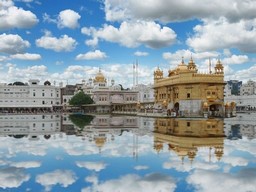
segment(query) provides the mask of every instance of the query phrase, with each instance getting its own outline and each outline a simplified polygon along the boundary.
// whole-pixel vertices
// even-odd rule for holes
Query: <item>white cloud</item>
[[[9,54],[23,53],[29,46],[30,48],[30,43],[27,41],[22,39],[19,35],[15,34],[6,34],[4,33],[0,35],[0,52],[6,53]]]
[[[46,31],[44,36],[43,36],[39,39],[36,40],[36,45],[43,48],[53,50],[57,52],[69,52],[75,49],[75,48],[77,44],[76,40],[66,35],[63,35],[59,38],[53,37],[49,31]]]
[[[213,51],[211,52],[193,52],[189,50],[181,49],[183,50],[177,50],[177,51],[173,53],[169,52],[164,52],[162,56],[165,60],[169,61],[170,64],[175,66],[176,67],[181,61],[183,56],[185,63],[188,63],[192,55],[192,58],[196,64],[199,64],[201,61],[207,59],[208,61],[210,57],[211,58],[218,57],[219,53]]]
[[[143,52],[137,51],[133,54],[136,56],[147,56],[148,54],[148,52]]]
[[[135,166],[134,169],[137,170],[147,170],[149,167],[148,166],[138,165],[139,166]]]
[[[234,23],[229,23],[226,18],[221,18],[221,19],[213,21],[208,20],[204,20],[204,24],[195,26],[194,29],[195,35],[187,39],[187,44],[191,47],[196,51],[208,51],[221,49],[232,48],[236,48],[242,51],[247,52],[255,52],[256,50],[255,43],[256,45],[256,28],[254,27],[256,23],[256,19],[250,20],[242,20],[238,22]]]
[[[42,174],[36,176],[36,182],[39,183],[45,187],[47,191],[50,191],[52,186],[59,184],[63,187],[65,187],[65,188],[74,183],[77,179],[77,177],[73,171],[67,170],[56,170],[54,171]]]
[[[21,168],[37,168],[41,166],[41,162],[35,161],[27,161],[25,162],[12,162],[10,165],[14,167]]]
[[[0,21],[1,19],[0,26],[0,30],[6,30],[14,28],[30,28],[39,22],[38,21],[38,20],[35,14],[34,14],[30,11],[26,11],[21,8],[16,7],[11,4],[13,4],[12,1],[1,1],[0,4]]]
[[[80,54],[76,56],[76,60],[98,60],[105,59],[107,57],[105,52],[101,52],[100,50],[96,50],[92,52],[88,52],[84,54]]]
[[[24,169],[9,167],[11,168],[4,168],[0,170],[0,188],[6,189],[7,188],[16,188],[22,185],[22,183],[28,181],[30,178],[31,177],[27,174],[26,174]]]
[[[35,66],[29,66],[26,68],[20,68],[13,64],[7,63],[6,68],[3,69],[2,72],[4,75],[1,74],[0,77],[0,81],[3,82],[9,83],[10,82],[20,81],[23,82],[28,82],[29,79],[38,79],[42,81],[45,81],[48,76],[49,78],[49,75],[47,71],[47,67],[43,65]],[[32,152],[39,153],[43,153],[43,149],[42,151],[34,151],[34,149],[30,148],[31,153]],[[7,80],[9,82],[6,82]]]
[[[19,54],[11,55],[12,60],[13,59],[28,60],[40,60],[41,59],[41,55],[37,54],[26,53],[22,54]]]
[[[8,60],[9,58],[6,56],[1,56],[0,54],[0,62],[3,62]]]
[[[133,47],[137,47],[143,44],[144,45],[151,48],[159,48],[169,46],[175,42],[176,38],[176,34],[171,28],[167,27],[162,27],[158,24],[154,22],[136,21],[138,22],[122,22],[119,28],[115,28],[114,26],[110,25],[104,25],[104,27],[97,30],[94,28],[84,28],[81,30],[83,34],[92,36],[92,39],[96,38],[105,40],[106,41],[119,44],[123,46],[131,48]]]
[[[176,185],[175,181],[169,176],[167,176],[159,174],[151,174],[144,176],[146,177],[141,177],[138,175],[133,175],[129,174],[131,175],[126,175],[118,179],[105,181],[106,182],[95,185],[94,185],[90,188],[86,188],[82,189],[82,192],[86,192],[89,191],[94,192],[98,191],[111,192],[115,191],[124,192],[142,192],[140,191],[154,192],[158,191],[165,192],[170,192],[175,191]]]
[[[59,13],[58,20],[58,27],[61,28],[67,27],[68,28],[74,29],[78,27],[79,27],[79,25],[78,21],[81,17],[78,13],[72,10],[68,9],[66,10],[64,10]]]
[[[191,174],[188,176],[187,181],[190,184],[194,185],[194,186],[198,192],[205,192],[203,191],[212,192],[220,192],[227,191],[238,192],[242,192],[255,191],[256,176],[256,172],[255,168],[251,168],[249,169],[245,169],[240,171],[240,172],[232,174],[216,172],[203,170],[196,170]],[[203,174],[203,178],[202,180],[202,176]]]
[[[107,164],[106,164],[102,162],[83,162],[80,161],[76,162],[76,165],[79,167],[85,168],[90,170],[94,170],[94,171],[98,172],[106,168]]]
[[[225,58],[221,61],[225,64],[241,64],[245,63],[249,61],[249,59],[247,55],[231,55],[231,57],[227,58]]]
[[[0,0],[0,8],[2,8],[2,9],[10,7],[14,5],[13,1],[11,0]]]
[[[86,39],[85,44],[92,47],[96,47],[98,44],[98,38],[95,38],[87,40]]]
[[[242,19],[251,19],[255,17],[254,13],[256,8],[255,1],[225,0],[227,1],[218,0],[213,1],[209,0],[205,0],[202,4],[195,0],[185,1],[159,0],[155,1],[151,0],[145,0],[141,1],[133,0],[104,0],[106,20],[111,21],[122,21],[130,19],[157,20],[164,22],[182,21],[196,19],[202,19],[206,18],[217,19],[221,16],[227,17],[230,21],[236,21]]]

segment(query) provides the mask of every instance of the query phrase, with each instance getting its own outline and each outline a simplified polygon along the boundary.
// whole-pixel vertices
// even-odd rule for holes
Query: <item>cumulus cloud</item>
[[[59,13],[58,20],[58,27],[61,28],[67,27],[68,28],[74,29],[78,27],[79,27],[79,25],[78,21],[81,17],[78,13],[72,10],[68,9],[66,10],[64,10]]]
[[[247,52],[255,52],[256,50],[255,43],[256,45],[256,28],[254,27],[256,23],[256,19],[252,20],[242,20],[238,22],[232,23],[228,22],[226,18],[221,18],[218,20],[212,21],[208,20],[204,20],[204,23],[198,25],[194,27],[195,34],[187,39],[186,43],[196,51],[209,51],[221,49],[232,48],[236,48],[242,51]]]
[[[256,172],[255,168],[251,168],[249,169],[244,169],[239,172],[235,174],[232,174],[216,172],[204,170],[199,170],[201,169],[196,170],[186,179],[188,183],[193,185],[196,189],[196,191],[201,192],[205,191],[210,192],[219,192],[226,191],[239,192],[243,192],[254,191],[255,189],[256,176]],[[203,178],[202,180],[202,176],[203,174]]]
[[[141,177],[138,175],[133,175],[129,174],[131,175],[126,175],[118,179],[105,181],[106,182],[95,185],[94,185],[90,188],[86,188],[82,189],[82,192],[90,191],[93,192],[99,191],[110,192],[116,191],[123,192],[131,192],[129,191],[138,192],[145,191],[150,192],[154,192],[158,191],[165,192],[170,192],[175,191],[176,185],[174,179],[168,176],[160,174],[151,174],[144,176],[146,177]]]
[[[136,56],[147,56],[148,54],[148,52],[145,52],[137,51],[133,54]]]
[[[225,64],[241,64],[245,63],[249,61],[249,59],[247,55],[231,55],[231,57],[225,58],[221,61]]]
[[[27,174],[26,174],[24,169],[10,167],[8,168],[4,168],[0,170],[0,188],[6,189],[7,188],[16,188],[22,185],[22,183],[28,181],[30,178],[31,177]]]
[[[47,67],[43,65],[35,66],[29,66],[26,68],[20,68],[15,65],[8,63],[6,67],[7,67],[7,71],[4,71],[4,75],[0,77],[0,79],[2,82],[6,82],[7,79],[9,83],[10,82],[19,81],[23,82],[26,81],[28,82],[29,79],[35,79],[45,80],[45,78],[49,75],[47,71]],[[30,152],[32,153],[41,154],[46,152],[42,150],[40,151],[39,151],[33,148],[29,148]]]
[[[12,1],[3,1],[1,0],[0,3],[0,21],[1,19],[0,26],[0,30],[6,30],[14,28],[30,28],[39,22],[38,21],[38,20],[35,14],[34,14],[30,11],[26,11],[21,8],[20,8],[13,6],[13,5]]]
[[[74,183],[77,179],[77,177],[73,171],[67,170],[56,170],[54,171],[42,174],[36,176],[36,182],[42,185],[46,188],[47,191],[50,191],[52,187],[53,186],[59,184],[63,187],[65,187],[65,188]]]
[[[176,39],[176,34],[171,28],[167,27],[162,27],[158,24],[154,22],[139,21],[135,22],[128,22],[124,21],[126,22],[122,22],[119,28],[117,28],[111,25],[104,25],[104,27],[97,30],[97,29],[92,27],[90,28],[82,28],[82,33],[86,35],[92,36],[92,39],[101,39],[109,42],[116,43],[129,48],[137,47],[143,44],[144,45],[151,48],[159,48],[168,46],[174,43]]]
[[[37,54],[25,53],[23,54],[19,54],[11,55],[12,60],[13,59],[28,60],[34,60],[32,61],[36,60],[40,60],[41,59],[41,55]]]
[[[14,167],[21,168],[37,168],[41,166],[41,162],[35,161],[27,161],[25,162],[12,162],[10,165]]]
[[[251,19],[255,17],[255,13],[256,5],[254,1],[227,0],[226,1],[218,0],[213,1],[209,0],[201,1],[194,0],[186,1],[158,0],[159,1],[146,0],[142,1],[132,0],[104,0],[104,8],[107,21],[123,21],[129,19],[156,20],[164,22],[182,21],[196,19],[203,19],[207,18],[214,19],[218,19],[221,15],[229,19],[227,20],[234,21],[246,19]]]
[[[9,54],[23,53],[29,46],[30,48],[30,43],[27,41],[22,39],[19,35],[15,34],[6,34],[4,33],[0,35],[0,52],[6,53]]]
[[[85,168],[91,170],[98,172],[106,168],[107,164],[106,164],[102,162],[83,162],[80,161],[76,162],[76,165],[79,167]]]
[[[80,26],[78,21],[81,17],[78,13],[70,9],[66,9],[66,10],[61,11],[57,17],[58,18],[54,17],[52,18],[51,16],[46,13],[43,14],[43,20],[44,22],[53,23],[57,24],[58,28],[67,28],[74,29]]]
[[[53,37],[50,32],[46,31],[44,36],[36,40],[36,45],[43,48],[53,50],[57,52],[69,52],[75,49],[75,48],[77,44],[76,40],[72,38],[67,35],[63,35],[59,38]]]
[[[219,53],[214,51],[210,52],[193,52],[190,50],[183,49],[181,50],[177,50],[177,51],[173,53],[169,52],[164,52],[162,55],[163,59],[167,60],[171,65],[178,65],[181,61],[183,57],[186,63],[192,58],[196,64],[200,63],[203,60],[207,59],[208,62],[209,58],[214,58],[218,57]]]
[[[107,56],[105,52],[101,52],[100,50],[96,50],[94,51],[88,52],[84,54],[80,54],[76,56],[76,60],[100,60],[106,58]]]

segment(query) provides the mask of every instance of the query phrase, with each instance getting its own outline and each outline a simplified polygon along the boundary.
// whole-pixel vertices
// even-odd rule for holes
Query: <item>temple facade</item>
[[[197,67],[192,57],[187,65],[182,58],[181,63],[174,69],[168,71],[168,76],[166,77],[163,76],[163,71],[158,68],[154,71],[154,80],[155,102],[154,109],[164,111],[167,115],[176,116],[214,116],[223,117],[228,114],[225,114],[224,93],[225,82],[224,79],[224,68],[220,60],[218,60],[214,68],[214,72],[210,71],[206,74],[199,73]],[[232,109],[230,109],[230,104],[226,112],[231,113]]]

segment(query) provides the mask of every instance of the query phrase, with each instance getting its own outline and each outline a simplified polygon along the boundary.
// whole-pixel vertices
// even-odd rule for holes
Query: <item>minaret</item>
[[[138,85],[138,60],[136,60],[136,85]]]
[[[212,73],[211,68],[211,59],[209,57],[209,74],[211,74]]]
[[[195,64],[192,58],[192,54],[191,53],[191,58],[188,64],[188,69],[191,71],[197,71],[196,65]],[[183,62],[184,64],[184,61]]]

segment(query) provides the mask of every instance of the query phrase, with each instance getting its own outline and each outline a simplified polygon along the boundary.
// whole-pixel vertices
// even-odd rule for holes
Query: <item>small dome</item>
[[[44,82],[44,85],[46,85],[50,86],[51,84],[48,80]]]
[[[184,62],[183,56],[182,59],[181,63],[177,66],[177,70],[180,71],[185,71],[189,68],[188,67]]]

